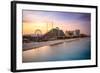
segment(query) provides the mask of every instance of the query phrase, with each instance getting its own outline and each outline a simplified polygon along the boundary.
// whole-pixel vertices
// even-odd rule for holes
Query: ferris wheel
[[[35,35],[38,37],[42,35],[42,31],[40,29],[36,29],[35,31]]]
[[[42,31],[40,29],[36,29],[35,32],[36,40],[37,42],[40,41],[40,38],[42,34]]]

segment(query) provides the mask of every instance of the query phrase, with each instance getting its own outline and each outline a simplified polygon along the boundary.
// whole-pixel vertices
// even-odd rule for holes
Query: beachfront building
[[[69,31],[66,31],[65,34],[66,37],[70,37]]]
[[[66,31],[65,34],[66,37],[73,37],[73,33],[75,32],[72,31]]]
[[[65,34],[66,37],[76,37],[80,36],[80,30],[78,29],[71,31],[66,31]]]
[[[77,30],[73,31],[73,36],[77,37],[80,36],[80,30],[79,29],[75,29]]]
[[[57,27],[55,28],[54,28],[49,31],[43,36],[45,38],[43,39],[50,40],[55,40],[59,38],[61,38],[65,36],[64,32]]]

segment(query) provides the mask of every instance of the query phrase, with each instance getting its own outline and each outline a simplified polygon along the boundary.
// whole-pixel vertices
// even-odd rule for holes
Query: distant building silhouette
[[[64,32],[57,27],[52,29],[43,36],[45,38],[43,39],[52,40],[57,39],[59,37],[64,37],[65,36]]]
[[[66,31],[65,34],[66,37],[76,37],[80,36],[80,31],[81,30],[77,29],[73,31]]]
[[[78,29],[77,28],[74,32],[74,36],[80,36],[80,30]]]

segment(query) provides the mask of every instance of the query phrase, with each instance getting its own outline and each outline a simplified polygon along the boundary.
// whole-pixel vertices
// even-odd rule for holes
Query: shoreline
[[[52,41],[41,42],[37,42],[25,43],[23,45],[23,51],[31,50],[32,49],[36,49],[40,47],[47,46],[53,46],[61,44],[65,42],[70,42],[81,39],[82,38],[73,38],[71,39],[56,40]]]

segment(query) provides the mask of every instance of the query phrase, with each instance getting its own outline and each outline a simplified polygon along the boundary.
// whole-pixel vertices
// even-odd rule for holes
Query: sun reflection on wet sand
[[[24,55],[22,55],[23,61],[24,62],[39,62],[50,61],[54,61],[69,60],[77,60],[90,59],[91,58],[91,54],[90,51],[91,53],[90,44],[90,38],[81,38],[81,39],[70,42],[64,42],[64,43],[52,46],[45,46],[38,48],[30,50],[25,51],[24,50],[22,54]]]

